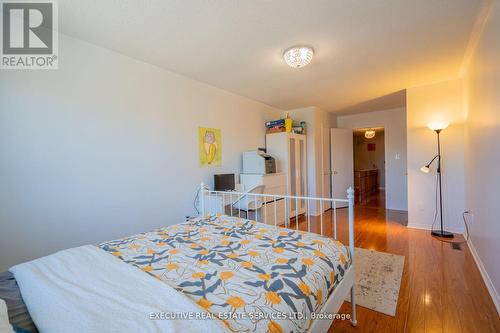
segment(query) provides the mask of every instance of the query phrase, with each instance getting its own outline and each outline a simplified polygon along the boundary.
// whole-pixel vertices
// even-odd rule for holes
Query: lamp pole
[[[454,237],[452,233],[443,230],[443,214],[442,191],[442,187],[441,164],[441,160],[440,139],[440,135],[441,129],[436,129],[435,132],[437,133],[438,149],[438,164],[437,171],[438,175],[439,191],[439,197],[440,219],[440,230],[432,230],[431,234],[434,236],[446,238],[452,238]]]

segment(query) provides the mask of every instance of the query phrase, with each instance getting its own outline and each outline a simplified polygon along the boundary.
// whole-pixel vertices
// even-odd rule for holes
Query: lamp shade
[[[449,126],[449,122],[443,121],[436,121],[438,122],[433,122],[428,124],[428,128],[434,131],[444,130],[445,129]]]
[[[425,173],[429,173],[430,171],[430,170],[429,166],[424,166],[420,168],[420,172],[421,171]]]

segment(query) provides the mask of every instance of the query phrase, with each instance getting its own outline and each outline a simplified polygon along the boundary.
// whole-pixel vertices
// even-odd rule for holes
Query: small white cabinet
[[[286,194],[292,196],[298,196],[307,197],[307,159],[306,136],[304,135],[283,132],[283,133],[266,134],[266,145],[267,153],[272,156],[277,160],[277,171],[285,174],[286,178]],[[306,200],[289,200],[287,203],[289,217],[293,217],[305,213],[307,204]]]

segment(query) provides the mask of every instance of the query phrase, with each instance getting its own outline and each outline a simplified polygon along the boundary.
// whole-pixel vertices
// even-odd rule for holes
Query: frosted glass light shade
[[[308,65],[311,61],[314,54],[314,50],[310,47],[306,46],[295,46],[297,47],[292,47],[288,49],[284,52],[283,57],[286,63],[291,67],[296,68],[300,68]]]

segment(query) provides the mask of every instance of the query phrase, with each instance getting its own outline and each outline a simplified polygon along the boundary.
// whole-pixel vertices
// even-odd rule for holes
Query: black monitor
[[[233,174],[218,174],[214,175],[214,190],[217,191],[230,191],[235,190],[235,175]]]

